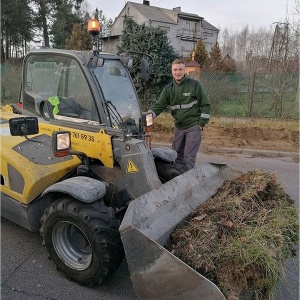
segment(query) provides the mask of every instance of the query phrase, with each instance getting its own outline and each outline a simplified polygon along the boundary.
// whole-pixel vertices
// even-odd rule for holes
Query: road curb
[[[206,153],[221,153],[247,155],[253,156],[257,156],[279,158],[290,158],[294,160],[299,161],[299,153],[297,152],[271,151],[273,150],[250,149],[248,148],[236,148],[216,147],[212,148],[212,147],[201,146],[199,152]],[[171,143],[153,143],[153,145],[158,146],[171,147]]]
[[[259,156],[274,157],[287,157],[300,160],[299,159],[299,153],[295,152],[274,151],[270,150],[253,149],[241,148],[214,148],[202,147],[201,146],[200,151],[210,153],[231,153],[247,155]]]

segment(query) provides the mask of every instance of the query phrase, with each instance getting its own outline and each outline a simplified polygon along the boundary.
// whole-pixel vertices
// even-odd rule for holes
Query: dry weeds
[[[219,117],[213,117],[210,121],[208,126],[218,128],[230,129],[233,128],[266,128],[282,130],[290,130],[294,131],[299,132],[299,120],[274,119],[268,118],[241,118]],[[161,113],[155,120],[154,126],[158,131],[160,127],[162,127],[167,130],[172,130],[174,125],[174,121],[169,113]]]
[[[283,274],[283,261],[295,254],[295,246],[298,242],[298,218],[294,203],[284,191],[282,187],[277,183],[274,175],[255,170],[242,175],[236,180],[225,182],[215,195],[193,212],[185,224],[174,231],[172,235],[172,241],[168,247],[170,251],[193,268],[217,284],[228,299],[239,299],[244,292],[250,290],[255,292],[257,299],[267,299],[278,280]]]
[[[212,117],[209,123],[204,129],[202,133],[202,140],[201,147],[205,150],[220,148],[246,148],[258,150],[263,150],[287,152],[299,152],[299,120],[268,119],[234,118]],[[174,123],[171,115],[167,113],[164,113],[155,118],[153,131],[151,134],[153,142],[160,142],[171,143],[173,139],[173,129]]]

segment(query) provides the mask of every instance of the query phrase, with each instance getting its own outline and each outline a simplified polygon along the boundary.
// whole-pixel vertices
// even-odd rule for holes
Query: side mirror
[[[96,55],[95,57],[94,55],[93,60],[92,62],[94,67],[102,67],[104,63],[104,59],[102,58],[98,58]]]
[[[133,58],[127,53],[122,53],[120,56],[120,58],[124,66],[128,68],[131,68],[133,64]]]
[[[38,123],[38,119],[35,117],[19,117],[17,118],[13,118],[9,120],[9,124],[10,132],[12,136],[25,136],[39,133]]]
[[[42,117],[47,121],[52,120],[54,119],[53,110],[53,105],[52,107],[48,100],[44,100],[40,102],[39,108],[39,112]]]
[[[144,58],[142,58],[141,61],[141,77],[142,81],[147,82],[149,80],[150,72],[150,67],[148,61]]]

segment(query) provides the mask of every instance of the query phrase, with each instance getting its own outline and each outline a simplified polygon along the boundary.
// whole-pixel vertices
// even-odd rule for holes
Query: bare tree
[[[230,30],[227,28],[225,28],[222,32],[219,43],[220,44],[221,52],[223,57],[227,55],[234,57],[235,55],[235,38],[232,31],[228,31]]]

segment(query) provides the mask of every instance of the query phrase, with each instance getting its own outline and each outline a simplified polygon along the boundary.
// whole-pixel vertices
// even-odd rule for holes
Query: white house
[[[166,9],[149,5],[151,1],[146,1],[144,0],[142,4],[128,1],[112,25],[111,30],[111,36],[103,38],[102,45],[103,51],[115,53],[117,52],[117,45],[120,44],[122,32],[124,28],[124,19],[129,17],[133,19],[137,24],[156,27],[159,27],[166,32],[171,44],[174,48],[178,56],[183,57],[189,56],[198,40],[202,39],[208,52],[210,52],[212,47],[214,46],[218,38],[219,29],[218,29],[196,14],[182,12],[180,7],[176,7],[172,9]]]

